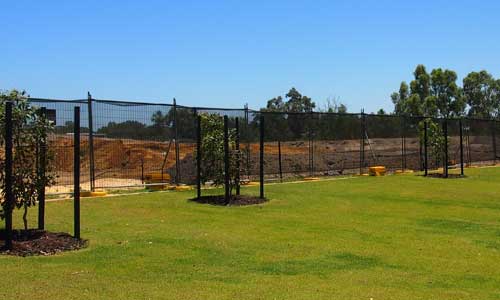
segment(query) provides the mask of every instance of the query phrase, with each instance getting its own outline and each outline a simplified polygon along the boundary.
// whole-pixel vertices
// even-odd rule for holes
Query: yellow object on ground
[[[316,177],[306,177],[302,179],[305,181],[317,181],[321,179],[317,177]]]
[[[372,176],[384,176],[386,173],[386,167],[384,166],[372,166],[374,167],[369,167],[369,175]]]
[[[144,175],[144,181],[147,183],[160,183],[167,182],[171,180],[171,176],[169,174],[165,173],[157,172],[159,173],[149,173]]]
[[[175,186],[175,190],[180,191],[184,191],[193,189],[191,188],[193,187],[186,185],[178,185],[180,186]]]
[[[81,197],[102,197],[107,195],[107,193],[103,191],[93,191],[95,192],[87,191],[82,191],[80,194]]]

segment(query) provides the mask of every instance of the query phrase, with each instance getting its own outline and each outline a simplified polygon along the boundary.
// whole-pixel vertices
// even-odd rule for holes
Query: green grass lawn
[[[468,169],[469,178],[448,180],[410,175],[379,177],[359,177],[351,179],[267,186],[266,191],[271,201],[263,205],[248,207],[218,207],[187,202],[194,192],[167,192],[82,200],[82,236],[90,240],[88,249],[47,257],[32,257],[24,258],[0,256],[0,299],[277,299],[500,299],[500,168]],[[47,204],[48,230],[72,232],[72,202],[68,200]],[[259,188],[245,188],[243,193],[257,193]],[[34,227],[37,212],[33,210],[31,218]]]

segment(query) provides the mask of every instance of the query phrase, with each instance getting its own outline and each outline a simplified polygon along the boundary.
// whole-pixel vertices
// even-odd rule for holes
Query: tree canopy
[[[391,99],[394,105],[394,114],[399,115],[437,117],[457,117],[467,115],[471,117],[484,118],[495,118],[499,116],[500,110],[500,80],[496,80],[487,71],[471,72],[464,78],[462,88],[457,83],[457,74],[453,70],[438,68],[432,70],[429,75],[424,65],[418,65],[413,74],[414,78],[409,85],[404,81],[400,84],[399,91],[395,92],[391,95]]]

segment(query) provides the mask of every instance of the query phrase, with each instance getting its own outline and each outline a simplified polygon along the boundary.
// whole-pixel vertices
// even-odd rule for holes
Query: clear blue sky
[[[381,107],[392,110],[389,94],[398,88],[400,81],[411,79],[411,71],[421,62],[430,68],[445,67],[457,71],[461,79],[468,71],[486,69],[498,77],[500,57],[500,1],[489,0],[477,1],[395,1],[374,0],[364,1],[73,1],[5,1],[0,6],[0,28],[2,43],[0,50],[0,89],[24,88],[34,97],[84,98],[88,89],[98,99],[124,99],[142,101],[170,102],[173,97],[184,105],[240,107],[247,101],[252,108],[260,108],[272,97],[285,94],[292,85],[321,104],[329,97],[338,97],[352,111],[359,111],[363,106],[369,113]]]

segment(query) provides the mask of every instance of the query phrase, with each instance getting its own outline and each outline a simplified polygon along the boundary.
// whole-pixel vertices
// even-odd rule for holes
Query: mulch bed
[[[448,177],[444,177],[444,174],[438,173],[430,173],[426,176],[429,177],[434,178],[451,179],[455,179],[464,178],[466,177],[459,174],[448,174]]]
[[[57,233],[34,229],[26,231],[22,230],[17,230],[13,231],[13,245],[12,250],[6,250],[3,248],[5,240],[5,230],[0,230],[0,254],[19,256],[48,255],[53,255],[65,251],[70,251],[84,248],[88,245],[88,241],[75,238],[69,234],[61,232]]]
[[[197,203],[214,205],[223,206],[243,206],[260,204],[268,201],[267,199],[263,199],[255,196],[241,195],[237,195],[232,196],[229,203],[226,203],[225,200],[224,195],[212,195],[208,196],[202,196],[199,198],[194,198],[189,200]]]

